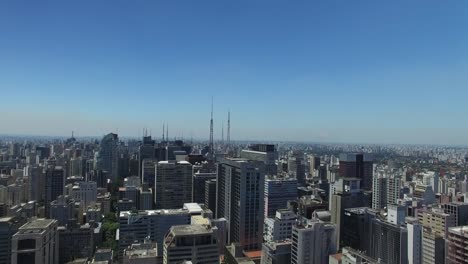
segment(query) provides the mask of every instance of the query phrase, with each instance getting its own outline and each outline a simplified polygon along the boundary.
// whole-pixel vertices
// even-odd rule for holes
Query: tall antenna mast
[[[165,139],[165,125],[163,122],[163,127],[162,140],[163,142]]]
[[[212,96],[211,112],[210,129],[210,137],[209,141],[210,155],[212,157],[214,157],[214,153],[213,136],[213,98]]]
[[[169,141],[168,125],[167,123],[166,126],[166,141]]]
[[[221,140],[223,144],[224,142],[224,121],[222,121],[222,139]]]
[[[227,132],[227,144],[230,144],[230,109],[228,112],[228,117]]]

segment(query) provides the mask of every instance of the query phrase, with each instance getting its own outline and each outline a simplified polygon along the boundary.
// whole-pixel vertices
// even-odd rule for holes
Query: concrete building
[[[161,255],[159,257],[156,244],[151,242],[150,238],[145,238],[144,243],[133,244],[124,250],[123,259],[123,264],[161,264],[163,263]]]
[[[59,240],[59,263],[65,263],[73,260],[79,258],[91,258],[94,252],[94,229],[88,224],[80,226],[75,221],[70,221],[67,226],[60,226],[57,228]]]
[[[369,247],[366,254],[374,259],[380,259],[382,263],[395,264],[403,264],[407,263],[407,251],[408,247],[407,231],[405,226],[391,223],[379,216],[377,216],[370,221],[370,227],[368,232],[369,238]]]
[[[361,191],[360,184],[361,179],[357,178],[341,178],[338,182],[333,183],[333,189],[330,193],[330,202],[329,207],[331,215],[331,222],[336,225],[336,237],[337,239],[336,244],[338,247],[343,239],[343,235],[341,231],[343,227],[344,222],[343,221],[345,209],[361,207],[368,207],[369,205],[363,192]]]
[[[307,221],[305,222],[301,222],[293,227],[291,253],[291,264],[305,264],[326,263],[330,254],[337,253],[335,225],[327,223],[323,223],[318,221]]]
[[[225,159],[218,164],[217,187],[217,218],[225,217],[229,224],[229,242],[237,242],[246,250],[260,250],[263,239],[263,234],[262,234],[264,218],[264,172],[263,163],[250,161],[243,159]]]
[[[306,184],[306,178],[305,163],[303,155],[303,153],[296,153],[296,154],[288,159],[288,174],[295,177],[297,180],[297,184],[300,186],[305,186]]]
[[[206,208],[210,209],[213,213],[215,216],[216,214],[216,198],[217,200],[216,191],[216,187],[217,183],[216,179],[212,179],[214,180],[209,180],[205,182],[205,197],[204,204]]]
[[[357,208],[349,208],[344,210],[343,221],[343,228],[341,231],[343,238],[340,245],[342,247],[350,247],[357,250],[364,251],[368,249],[369,245],[369,241],[368,236],[370,221],[373,216],[368,213],[370,209],[367,207],[359,207]]]
[[[153,207],[153,194],[152,189],[148,188],[148,186],[147,184],[143,184],[143,185],[139,190],[139,204],[138,209],[141,210],[151,210]]]
[[[142,162],[142,176],[141,181],[144,185],[146,183],[153,191],[155,187],[156,167],[157,161],[152,159],[144,159]],[[154,147],[153,149],[153,154],[154,152]]]
[[[20,227],[17,233],[13,235],[12,242],[12,257],[11,259],[12,263],[51,264],[59,264],[59,245],[57,227],[57,221],[50,219],[33,219]]]
[[[447,203],[442,205],[443,208],[445,213],[454,215],[454,216],[456,220],[456,226],[463,226],[468,224],[468,203],[458,202],[450,202],[452,203]]]
[[[18,230],[26,221],[26,218],[18,217],[0,217],[0,248],[3,250],[0,250],[0,263],[4,263],[7,264],[11,263],[12,241],[12,237]]]
[[[195,172],[193,175],[192,196],[192,202],[196,203],[203,204],[205,203],[205,199],[206,181],[211,180],[215,180],[216,178],[216,173],[209,173]]]
[[[370,154],[356,153],[350,154],[341,154],[339,157],[339,173],[341,177],[350,178],[357,178],[361,179],[361,186],[363,190],[372,190],[373,168],[373,159]]]
[[[372,208],[378,210],[385,208],[387,205],[387,178],[383,177],[373,177],[372,194]]]
[[[91,182],[79,182],[74,184],[71,190],[70,194],[71,198],[75,200],[76,201],[80,201],[80,205],[84,208],[91,204],[96,203],[97,197],[97,186],[96,182],[89,181]]]
[[[456,220],[454,215],[447,214],[440,210],[432,209],[434,210],[422,210],[418,211],[418,217],[419,221],[422,225],[422,263],[426,264],[430,264],[443,263],[445,260],[445,239],[449,228],[455,226]]]
[[[227,246],[226,246],[224,254],[224,264],[255,264],[255,262],[251,260],[251,258],[245,255],[243,249],[241,245],[237,243],[232,243],[231,245]]]
[[[291,264],[291,247],[292,243],[291,239],[286,241],[281,241],[267,242],[263,243],[262,249],[262,253],[261,264]]]
[[[45,179],[46,179],[45,190],[46,195],[45,198],[45,215],[49,215],[50,207],[51,202],[57,199],[57,197],[64,194],[65,178],[64,169],[59,166],[49,166],[46,170],[46,174]]]
[[[190,261],[192,263],[216,264],[220,263],[220,256],[216,238],[212,228],[206,225],[181,225],[177,226],[172,226],[170,230],[165,237],[164,242],[163,264],[178,264],[184,261]]]
[[[447,247],[446,262],[444,263],[451,264],[468,264],[468,226],[460,226],[456,227],[452,227],[448,229],[447,243]]]
[[[50,213],[47,218],[56,219],[59,226],[63,226],[67,224],[69,219],[70,219],[74,218],[74,214],[75,200],[72,199],[68,196],[61,195],[57,197],[57,200],[52,201],[50,205]]]
[[[277,169],[276,160],[278,155],[276,150],[275,145],[267,144],[255,144],[257,145],[252,145],[247,149],[241,151],[241,158],[244,158],[250,160],[263,162],[265,165],[265,175],[277,175]]]
[[[265,204],[264,208],[265,214],[264,212],[265,217],[274,217],[277,210],[287,208],[287,202],[290,200],[296,200],[298,195],[297,187],[298,187],[297,179],[293,178],[289,178],[283,179],[270,177],[270,178],[265,179],[264,196]]]
[[[97,163],[97,169],[108,172],[108,177],[114,182],[119,176],[119,153],[118,149],[119,145],[119,140],[118,135],[113,133],[109,133],[103,137],[100,143],[100,149],[98,154]]]
[[[120,228],[119,231],[119,259],[122,259],[124,249],[125,249],[136,241],[143,242],[145,238],[149,236],[152,242],[156,242],[158,247],[158,252],[163,252],[164,237],[172,225],[183,225],[191,223],[191,216],[188,210],[178,209],[172,209],[170,210],[159,210],[133,211],[128,211],[120,212],[119,217]]]
[[[338,263],[343,264],[377,264],[382,263],[368,256],[361,252],[348,247],[345,248],[343,248],[341,258],[341,262]],[[334,264],[334,262],[330,260],[329,264]],[[332,259],[331,255],[329,259]]]
[[[402,179],[399,177],[395,176],[387,179],[387,183],[386,198],[387,199],[386,204],[389,205],[394,205],[398,204],[398,200],[400,197],[401,188],[402,184]]]
[[[408,243],[407,241],[408,249],[408,264],[420,264],[422,259],[422,226],[419,222],[417,218],[407,217],[406,220],[406,226],[408,234]]]
[[[186,161],[161,161],[157,163],[156,172],[156,180],[155,187],[156,185],[155,199],[156,209],[166,209],[181,208],[184,203],[189,203],[192,199],[192,165]]]
[[[290,239],[292,234],[292,227],[296,224],[297,216],[290,210],[287,209],[277,210],[275,218],[266,218],[264,226],[264,241],[276,241]]]

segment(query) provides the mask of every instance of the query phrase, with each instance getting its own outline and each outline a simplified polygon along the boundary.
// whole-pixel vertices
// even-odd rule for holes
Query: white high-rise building
[[[407,217],[406,220],[407,233],[408,243],[407,241],[408,249],[408,264],[420,264],[421,262],[422,232],[422,227],[417,218]]]
[[[373,180],[372,191],[373,189],[372,196],[372,208],[378,210],[382,209],[382,208],[386,207],[387,197],[387,178],[375,175],[374,174]]]
[[[12,257],[11,262],[15,263],[53,264],[59,264],[59,242],[57,228],[57,221],[52,219],[33,219],[21,227],[19,229],[17,233],[13,235],[12,242]]]
[[[266,218],[264,228],[264,240],[268,242],[271,241],[277,241],[281,240],[290,239],[292,234],[292,227],[296,222],[297,218],[296,214],[292,211],[287,209],[277,210],[275,218]]]
[[[328,263],[329,255],[337,252],[336,237],[336,226],[333,224],[316,221],[308,221],[303,223],[299,223],[293,227],[291,254],[291,264],[305,264]]]
[[[398,204],[398,200],[400,197],[400,188],[402,184],[402,179],[399,177],[395,176],[395,177],[388,178],[387,183],[386,197],[387,201],[386,200],[387,205],[394,205]]]
[[[175,264],[184,263],[184,261],[192,261],[189,263],[217,264],[220,263],[220,255],[215,234],[209,225],[181,225],[177,226],[172,226],[170,230],[165,237],[164,241],[163,264]]]

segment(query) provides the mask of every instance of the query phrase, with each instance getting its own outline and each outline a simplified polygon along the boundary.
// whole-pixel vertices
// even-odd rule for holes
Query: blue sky
[[[118,129],[120,134],[128,136],[140,135],[144,126],[159,136],[163,122],[169,122],[170,136],[208,138],[210,103],[213,95],[215,103],[215,138],[220,138],[222,121],[226,124],[228,108],[232,113],[232,139],[294,140],[340,142],[362,142],[464,144],[468,141],[468,1],[329,1],[95,1],[20,1],[0,1],[0,134],[11,133],[49,135],[68,135],[72,129],[79,135],[100,135]]]

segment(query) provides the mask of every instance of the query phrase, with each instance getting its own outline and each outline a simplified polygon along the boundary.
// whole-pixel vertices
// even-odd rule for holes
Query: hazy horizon
[[[293,4],[274,1],[239,1],[228,3],[208,0],[193,2],[147,2],[93,1],[65,2],[61,1],[31,2],[14,1],[0,3],[0,104],[0,134],[47,135],[70,135],[73,130],[77,136],[101,135],[118,130],[120,135],[139,137],[145,127],[157,137],[162,136],[162,123],[168,123],[170,137],[208,139],[211,101],[214,97],[214,137],[220,140],[222,123],[226,137],[227,111],[231,110],[231,139],[236,140],[405,144],[463,145],[468,144],[468,124],[463,121],[467,118],[468,48],[468,2],[408,1],[377,2],[373,1],[298,1]]]

